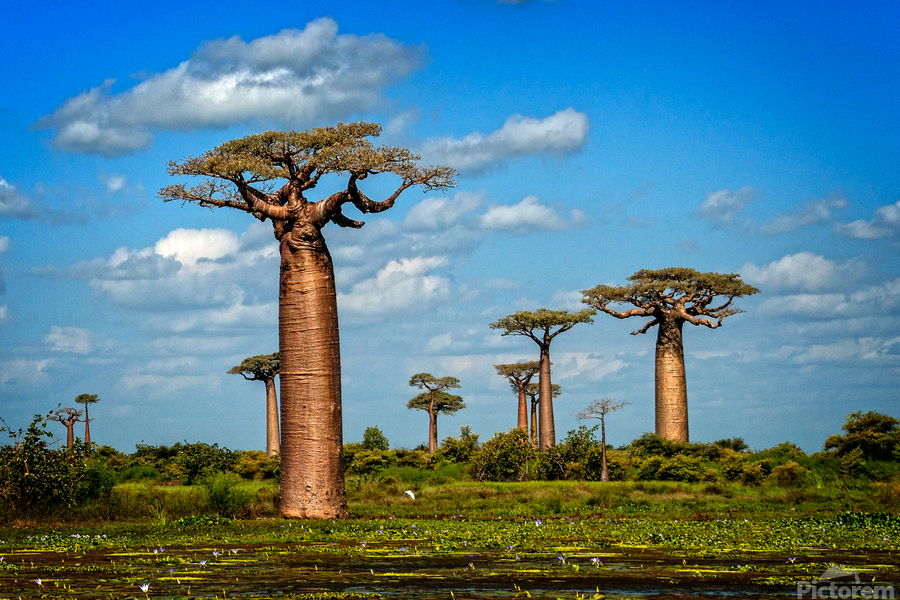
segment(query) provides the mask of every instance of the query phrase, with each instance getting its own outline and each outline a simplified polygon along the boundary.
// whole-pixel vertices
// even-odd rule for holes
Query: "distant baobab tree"
[[[616,411],[630,404],[630,401],[615,402],[614,398],[604,398],[599,400],[595,400],[582,411],[576,414],[576,418],[580,420],[597,419],[601,420],[601,482],[608,482],[609,478],[607,464],[607,455],[605,425],[605,417],[608,413]]]
[[[529,432],[529,436],[531,443],[534,448],[538,448],[539,432],[538,408],[540,401],[540,388],[539,384],[533,383],[528,383],[525,387],[525,391],[526,395],[530,401],[530,415],[531,423]],[[552,397],[557,398],[561,393],[561,386],[557,384],[552,384],[551,389]]]
[[[66,427],[67,433],[67,439],[66,444],[67,448],[72,448],[75,439],[74,430],[74,424],[81,421],[80,417],[83,413],[83,411],[68,407],[59,409],[47,417],[50,420],[58,421]]]
[[[667,268],[658,270],[640,270],[626,279],[632,284],[621,286],[600,285],[583,292],[583,302],[616,318],[649,317],[650,321],[631,335],[643,334],[653,327],[658,325],[655,365],[656,434],[669,440],[689,442],[687,393],[684,359],[682,329],[684,323],[716,329],[721,326],[724,318],[744,311],[731,305],[733,299],[758,293],[758,289],[744,283],[737,274],[703,273],[687,268]],[[632,304],[636,307],[620,313],[608,307],[610,303]],[[710,306],[719,295],[723,298],[718,306]]]
[[[407,402],[407,408],[424,410],[428,412],[429,418],[429,454],[435,454],[438,446],[437,417],[439,413],[452,414],[466,407],[461,396],[451,394],[446,390],[460,387],[459,380],[454,377],[447,377],[437,378],[428,373],[420,373],[412,376],[408,385],[426,390]]]
[[[517,363],[494,365],[498,375],[506,377],[510,383],[512,389],[517,395],[518,401],[517,424],[517,428],[527,432],[528,430],[528,422],[527,399],[525,391],[525,386],[529,384],[533,376],[537,374],[539,369],[540,361],[530,361]]]
[[[359,122],[292,132],[266,132],[229,141],[201,155],[169,163],[169,174],[204,177],[203,181],[190,188],[181,183],[163,188],[159,195],[166,201],[195,204],[207,208],[229,208],[245,212],[262,221],[271,220],[280,251],[279,292],[279,335],[281,406],[281,488],[280,509],[285,518],[348,518],[342,449],[342,419],[339,329],[333,263],[321,230],[329,223],[358,229],[365,223],[349,219],[342,211],[345,205],[352,205],[362,213],[377,213],[390,209],[403,191],[416,185],[428,190],[445,190],[455,185],[453,169],[443,167],[418,168],[418,156],[403,148],[374,146],[370,140],[382,132],[379,124]],[[358,188],[358,183],[371,176],[388,173],[394,175],[395,191],[383,201],[373,201]],[[321,181],[333,185],[346,176],[346,187],[315,202],[306,197]]]
[[[267,427],[266,452],[268,458],[279,454],[280,445],[278,407],[276,390],[274,381],[280,370],[280,363],[279,352],[271,354],[254,356],[246,358],[238,365],[231,368],[227,374],[239,374],[249,381],[263,381],[266,389],[266,421]]]
[[[543,450],[555,445],[555,429],[551,389],[552,389],[550,366],[550,346],[553,339],[558,335],[569,330],[578,323],[591,323],[595,310],[587,309],[574,313],[564,310],[551,310],[541,308],[535,311],[520,311],[502,318],[496,322],[490,324],[490,328],[503,330],[502,336],[512,335],[528,337],[539,346],[540,352],[539,382],[540,388],[539,417],[540,422],[539,447]]]
[[[88,409],[90,404],[97,403],[100,397],[96,394],[80,394],[75,399],[75,403],[84,404],[85,407],[84,412],[85,416],[84,420],[85,426],[85,436],[84,441],[89,451],[90,449],[91,440],[90,431],[90,422]]]

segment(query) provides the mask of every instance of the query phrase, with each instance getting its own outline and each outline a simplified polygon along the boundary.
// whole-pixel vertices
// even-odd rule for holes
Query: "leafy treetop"
[[[580,323],[592,323],[595,312],[592,308],[572,313],[566,310],[550,310],[543,307],[535,311],[521,311],[508,315],[489,325],[491,328],[503,330],[502,336],[515,335],[528,337],[540,345],[549,344],[555,336],[570,329]]]
[[[409,383],[410,386],[415,387],[433,392],[443,391],[449,389],[461,387],[458,379],[454,377],[443,377],[439,378],[435,377],[429,373],[419,373],[412,376]]]
[[[538,373],[540,365],[540,361],[526,361],[528,362],[494,365],[498,375],[505,377],[509,380],[512,391],[518,392],[520,385],[528,384],[534,375]]]
[[[96,394],[88,394],[84,393],[79,395],[75,398],[75,402],[86,405],[96,403],[99,401],[99,396]]]
[[[239,374],[249,381],[267,380],[273,379],[279,372],[281,367],[280,360],[280,356],[277,351],[276,353],[265,355],[257,355],[244,359],[241,364],[233,367],[226,373],[231,374]]]
[[[404,148],[374,146],[368,138],[380,136],[381,126],[374,123],[358,122],[289,132],[273,131],[247,136],[227,142],[199,156],[169,163],[168,170],[171,175],[187,175],[208,177],[204,181],[191,187],[180,184],[170,185],[159,191],[163,200],[189,202],[212,208],[228,207],[248,212],[263,221],[267,218],[280,221],[296,220],[306,201],[302,192],[315,188],[322,176],[330,174],[349,174],[347,188],[318,203],[316,226],[320,228],[330,221],[345,227],[361,227],[363,223],[348,219],[341,214],[341,205],[350,202],[363,213],[380,212],[391,207],[401,192],[412,186],[443,190],[455,186],[453,169],[439,166],[420,168],[415,162],[420,158]],[[357,181],[379,173],[393,173],[402,180],[395,192],[383,202],[374,202],[357,189]],[[281,188],[275,188],[275,180],[287,181]]]
[[[667,315],[682,319],[694,325],[703,325],[710,328],[720,327],[725,317],[744,312],[739,308],[731,306],[733,299],[758,293],[758,289],[743,282],[738,274],[702,273],[690,268],[667,268],[656,270],[640,270],[626,279],[632,284],[621,286],[599,285],[583,292],[583,302],[594,308],[621,319],[636,316],[655,317],[633,335],[644,333]],[[637,307],[621,312],[608,308],[610,303],[629,303]],[[725,299],[717,306],[710,306],[718,295]]]
[[[461,396],[455,395],[442,391],[433,392],[427,391],[421,393],[408,401],[407,406],[408,409],[418,409],[428,411],[432,404],[432,393],[433,395],[433,413],[453,414],[459,410],[464,409],[466,406]]]

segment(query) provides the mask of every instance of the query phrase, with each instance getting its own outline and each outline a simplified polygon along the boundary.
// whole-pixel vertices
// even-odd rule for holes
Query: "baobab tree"
[[[418,157],[403,148],[373,146],[370,138],[380,135],[380,125],[361,122],[293,132],[267,132],[230,141],[200,155],[169,163],[169,174],[205,177],[203,181],[191,187],[176,183],[159,191],[163,200],[191,203],[208,208],[228,208],[243,211],[262,221],[271,220],[281,256],[279,280],[279,333],[281,412],[281,513],[288,518],[348,518],[342,452],[341,382],[338,319],[333,263],[321,230],[329,223],[354,229],[365,225],[342,214],[343,207],[349,203],[363,213],[377,213],[390,209],[403,191],[416,185],[428,190],[444,190],[455,185],[453,169],[438,166],[426,168],[417,167]],[[358,188],[358,183],[369,176],[390,173],[398,179],[393,193],[382,201],[373,201]],[[316,202],[305,198],[322,180],[332,184],[346,176],[346,187]]]
[[[274,381],[279,372],[281,364],[278,352],[266,355],[258,355],[246,358],[238,365],[231,368],[227,374],[239,374],[249,381],[263,381],[266,389],[266,421],[267,426],[266,453],[268,458],[279,454],[280,444],[277,396]]]
[[[576,414],[576,418],[580,420],[595,419],[599,419],[601,423],[601,482],[608,482],[609,478],[607,464],[607,454],[605,428],[605,417],[608,413],[616,411],[630,404],[630,401],[615,402],[614,398],[604,398],[599,400],[595,400],[582,411]]]
[[[410,379],[409,386],[416,387],[426,390],[407,402],[407,408],[425,410],[429,413],[429,454],[434,455],[438,446],[437,421],[438,413],[453,414],[459,410],[465,408],[465,404],[460,396],[451,394],[446,390],[460,387],[459,380],[454,377],[447,377],[437,378],[428,373],[417,373]]]
[[[539,433],[537,413],[537,408],[540,401],[540,386],[535,383],[528,383],[525,387],[525,391],[526,395],[530,401],[530,414],[531,424],[529,434],[531,443],[534,448],[538,448]],[[557,384],[552,384],[551,389],[553,399],[556,398],[561,394],[561,386]]]
[[[88,408],[90,404],[97,403],[100,397],[96,394],[80,394],[75,399],[76,403],[84,404],[85,408],[84,411],[85,435],[84,442],[88,449],[90,449],[91,440],[89,423],[90,423]]]
[[[552,387],[550,369],[550,346],[553,339],[558,335],[569,330],[578,323],[591,323],[595,311],[591,309],[570,313],[566,310],[558,311],[541,308],[536,311],[519,311],[490,324],[490,328],[503,330],[502,336],[512,335],[528,337],[538,345],[540,350],[539,382],[540,388],[539,417],[540,422],[539,447],[543,450],[555,445],[555,429],[551,391]]]
[[[658,326],[655,361],[655,423],[657,435],[671,440],[689,442],[687,392],[684,360],[682,327],[684,323],[715,329],[721,326],[725,318],[745,311],[731,305],[734,298],[757,294],[759,290],[743,282],[738,274],[703,273],[687,268],[667,268],[658,270],[640,270],[626,279],[632,284],[621,286],[600,285],[583,292],[583,302],[596,309],[620,319],[635,317],[650,317],[650,321],[631,335],[644,334],[654,326]],[[633,304],[635,308],[620,312],[609,308],[610,303]],[[722,297],[718,306],[710,306],[717,297]]]
[[[517,428],[527,432],[528,428],[527,400],[525,390],[525,386],[529,384],[533,376],[537,374],[539,369],[539,361],[530,361],[517,363],[494,365],[498,375],[505,377],[509,380],[512,389],[517,395],[518,399]]]
[[[66,444],[67,448],[71,448],[74,443],[74,427],[77,422],[81,422],[80,418],[84,411],[69,407],[56,410],[52,414],[48,416],[48,419],[60,422],[67,428],[67,439]]]

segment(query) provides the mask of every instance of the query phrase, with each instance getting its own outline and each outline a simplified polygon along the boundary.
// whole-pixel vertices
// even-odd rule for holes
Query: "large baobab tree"
[[[85,436],[84,441],[89,450],[90,448],[91,441],[90,430],[90,422],[88,409],[90,404],[97,403],[100,397],[96,394],[85,394],[87,393],[78,395],[75,399],[75,402],[85,406],[84,410]]]
[[[537,413],[538,407],[540,400],[540,386],[535,383],[528,383],[525,387],[525,391],[526,395],[530,401],[530,414],[531,424],[529,434],[531,443],[534,448],[538,448],[539,432]],[[561,386],[557,384],[552,384],[551,389],[553,399],[556,398],[561,394]]]
[[[576,414],[576,418],[580,420],[593,419],[599,419],[601,423],[601,482],[608,482],[609,478],[607,464],[607,455],[605,425],[605,418],[608,413],[616,411],[630,404],[630,401],[615,402],[614,398],[604,398],[599,400],[595,400],[582,411]]]
[[[437,450],[438,443],[437,424],[437,417],[439,413],[452,414],[465,407],[461,397],[457,395],[450,394],[447,390],[461,387],[456,377],[445,377],[437,378],[428,373],[419,373],[412,376],[408,385],[426,390],[410,400],[406,407],[410,409],[418,409],[427,411],[429,415],[429,453],[433,455]]]
[[[555,429],[551,391],[552,387],[550,371],[550,346],[553,339],[558,335],[569,330],[578,323],[591,323],[594,310],[588,309],[572,313],[566,310],[558,311],[541,308],[536,311],[520,311],[502,318],[496,322],[489,324],[491,328],[503,330],[502,336],[511,335],[528,337],[538,345],[540,350],[539,382],[540,388],[539,416],[540,424],[539,448],[543,450],[555,445]]]
[[[585,291],[583,301],[592,307],[620,319],[635,317],[647,317],[651,320],[631,335],[643,334],[653,327],[658,325],[655,362],[655,423],[657,436],[686,443],[689,439],[687,395],[682,330],[684,323],[716,329],[722,325],[724,318],[744,311],[731,305],[734,298],[757,294],[759,290],[743,282],[738,274],[703,273],[687,268],[667,268],[658,270],[641,270],[626,279],[633,283],[622,286],[600,285]],[[635,308],[621,312],[611,309],[609,303],[632,304]],[[712,305],[719,296],[718,305]]]
[[[507,378],[513,391],[517,394],[518,400],[518,407],[517,428],[527,432],[528,428],[527,399],[525,391],[525,386],[529,384],[533,376],[537,374],[539,369],[539,361],[527,361],[518,363],[495,365],[497,374]]]
[[[266,355],[258,355],[246,358],[238,365],[231,368],[227,374],[239,374],[249,381],[263,381],[266,389],[266,420],[267,428],[266,453],[268,458],[279,454],[280,443],[277,395],[274,381],[279,372],[281,366],[279,352]]]
[[[81,422],[80,418],[83,413],[83,411],[69,407],[59,409],[53,412],[47,419],[57,421],[66,426],[67,434],[67,440],[66,444],[69,449],[74,445],[74,427],[77,422]]]
[[[169,174],[205,177],[191,188],[181,183],[163,188],[159,194],[166,201],[186,202],[209,208],[228,208],[243,211],[262,221],[271,220],[281,256],[279,280],[279,333],[281,412],[281,513],[288,518],[344,518],[348,517],[342,458],[341,378],[337,305],[333,264],[321,230],[330,222],[342,227],[360,228],[364,223],[344,216],[343,207],[350,204],[363,213],[378,213],[391,208],[402,191],[414,186],[443,190],[455,185],[452,168],[440,167],[418,168],[417,157],[404,148],[375,147],[369,138],[380,135],[380,125],[369,123],[350,123],[298,132],[271,132],[234,139],[200,155],[169,164]],[[373,201],[358,188],[359,182],[376,174],[394,174],[395,191],[383,201]],[[315,202],[305,197],[321,182],[336,183],[345,177],[345,187]]]

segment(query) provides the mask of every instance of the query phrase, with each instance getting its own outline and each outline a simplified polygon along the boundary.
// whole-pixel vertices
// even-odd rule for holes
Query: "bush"
[[[715,469],[704,467],[702,458],[678,454],[668,458],[657,456],[646,459],[639,467],[638,479],[644,481],[665,481],[686,482],[713,481],[716,477]]]
[[[258,450],[253,451],[240,451],[236,452],[237,458],[234,468],[235,472],[245,479],[261,480],[272,479],[277,479],[280,472],[280,458],[276,455],[272,457],[267,457],[265,452]]]
[[[441,445],[434,457],[434,462],[446,462],[459,464],[468,462],[472,453],[478,449],[479,445],[478,441],[479,435],[472,433],[469,426],[462,426],[460,437],[449,436],[443,440]]]
[[[479,481],[522,481],[529,478],[531,468],[539,456],[539,452],[532,448],[527,432],[515,428],[506,433],[498,433],[473,454],[469,466],[469,470],[473,478]]]
[[[185,483],[189,485],[196,482],[206,471],[208,473],[234,471],[238,457],[237,453],[225,448],[219,448],[218,444],[209,444],[198,442],[194,444],[183,444],[175,459],[177,463],[184,471],[186,479]]]
[[[768,478],[773,481],[780,487],[803,487],[809,480],[810,471],[793,460],[785,464],[775,467]]]
[[[398,450],[396,453],[397,461],[397,465],[401,467],[409,467],[419,469],[428,469],[431,465],[432,459],[427,450],[416,449],[414,450]]]
[[[206,474],[201,483],[207,492],[209,508],[219,515],[233,518],[249,511],[253,496],[250,492],[238,488],[242,480],[240,476],[232,472],[215,472]]]
[[[120,476],[123,481],[133,481],[146,479],[153,480],[157,480],[162,479],[162,475],[155,467],[147,465],[138,465],[127,468],[123,471]]]
[[[768,459],[746,463],[741,466],[738,478],[740,482],[746,485],[759,485],[763,483],[772,472],[772,464]]]
[[[373,426],[366,429],[364,433],[362,446],[365,450],[372,451],[389,451],[389,441],[377,426]]]

